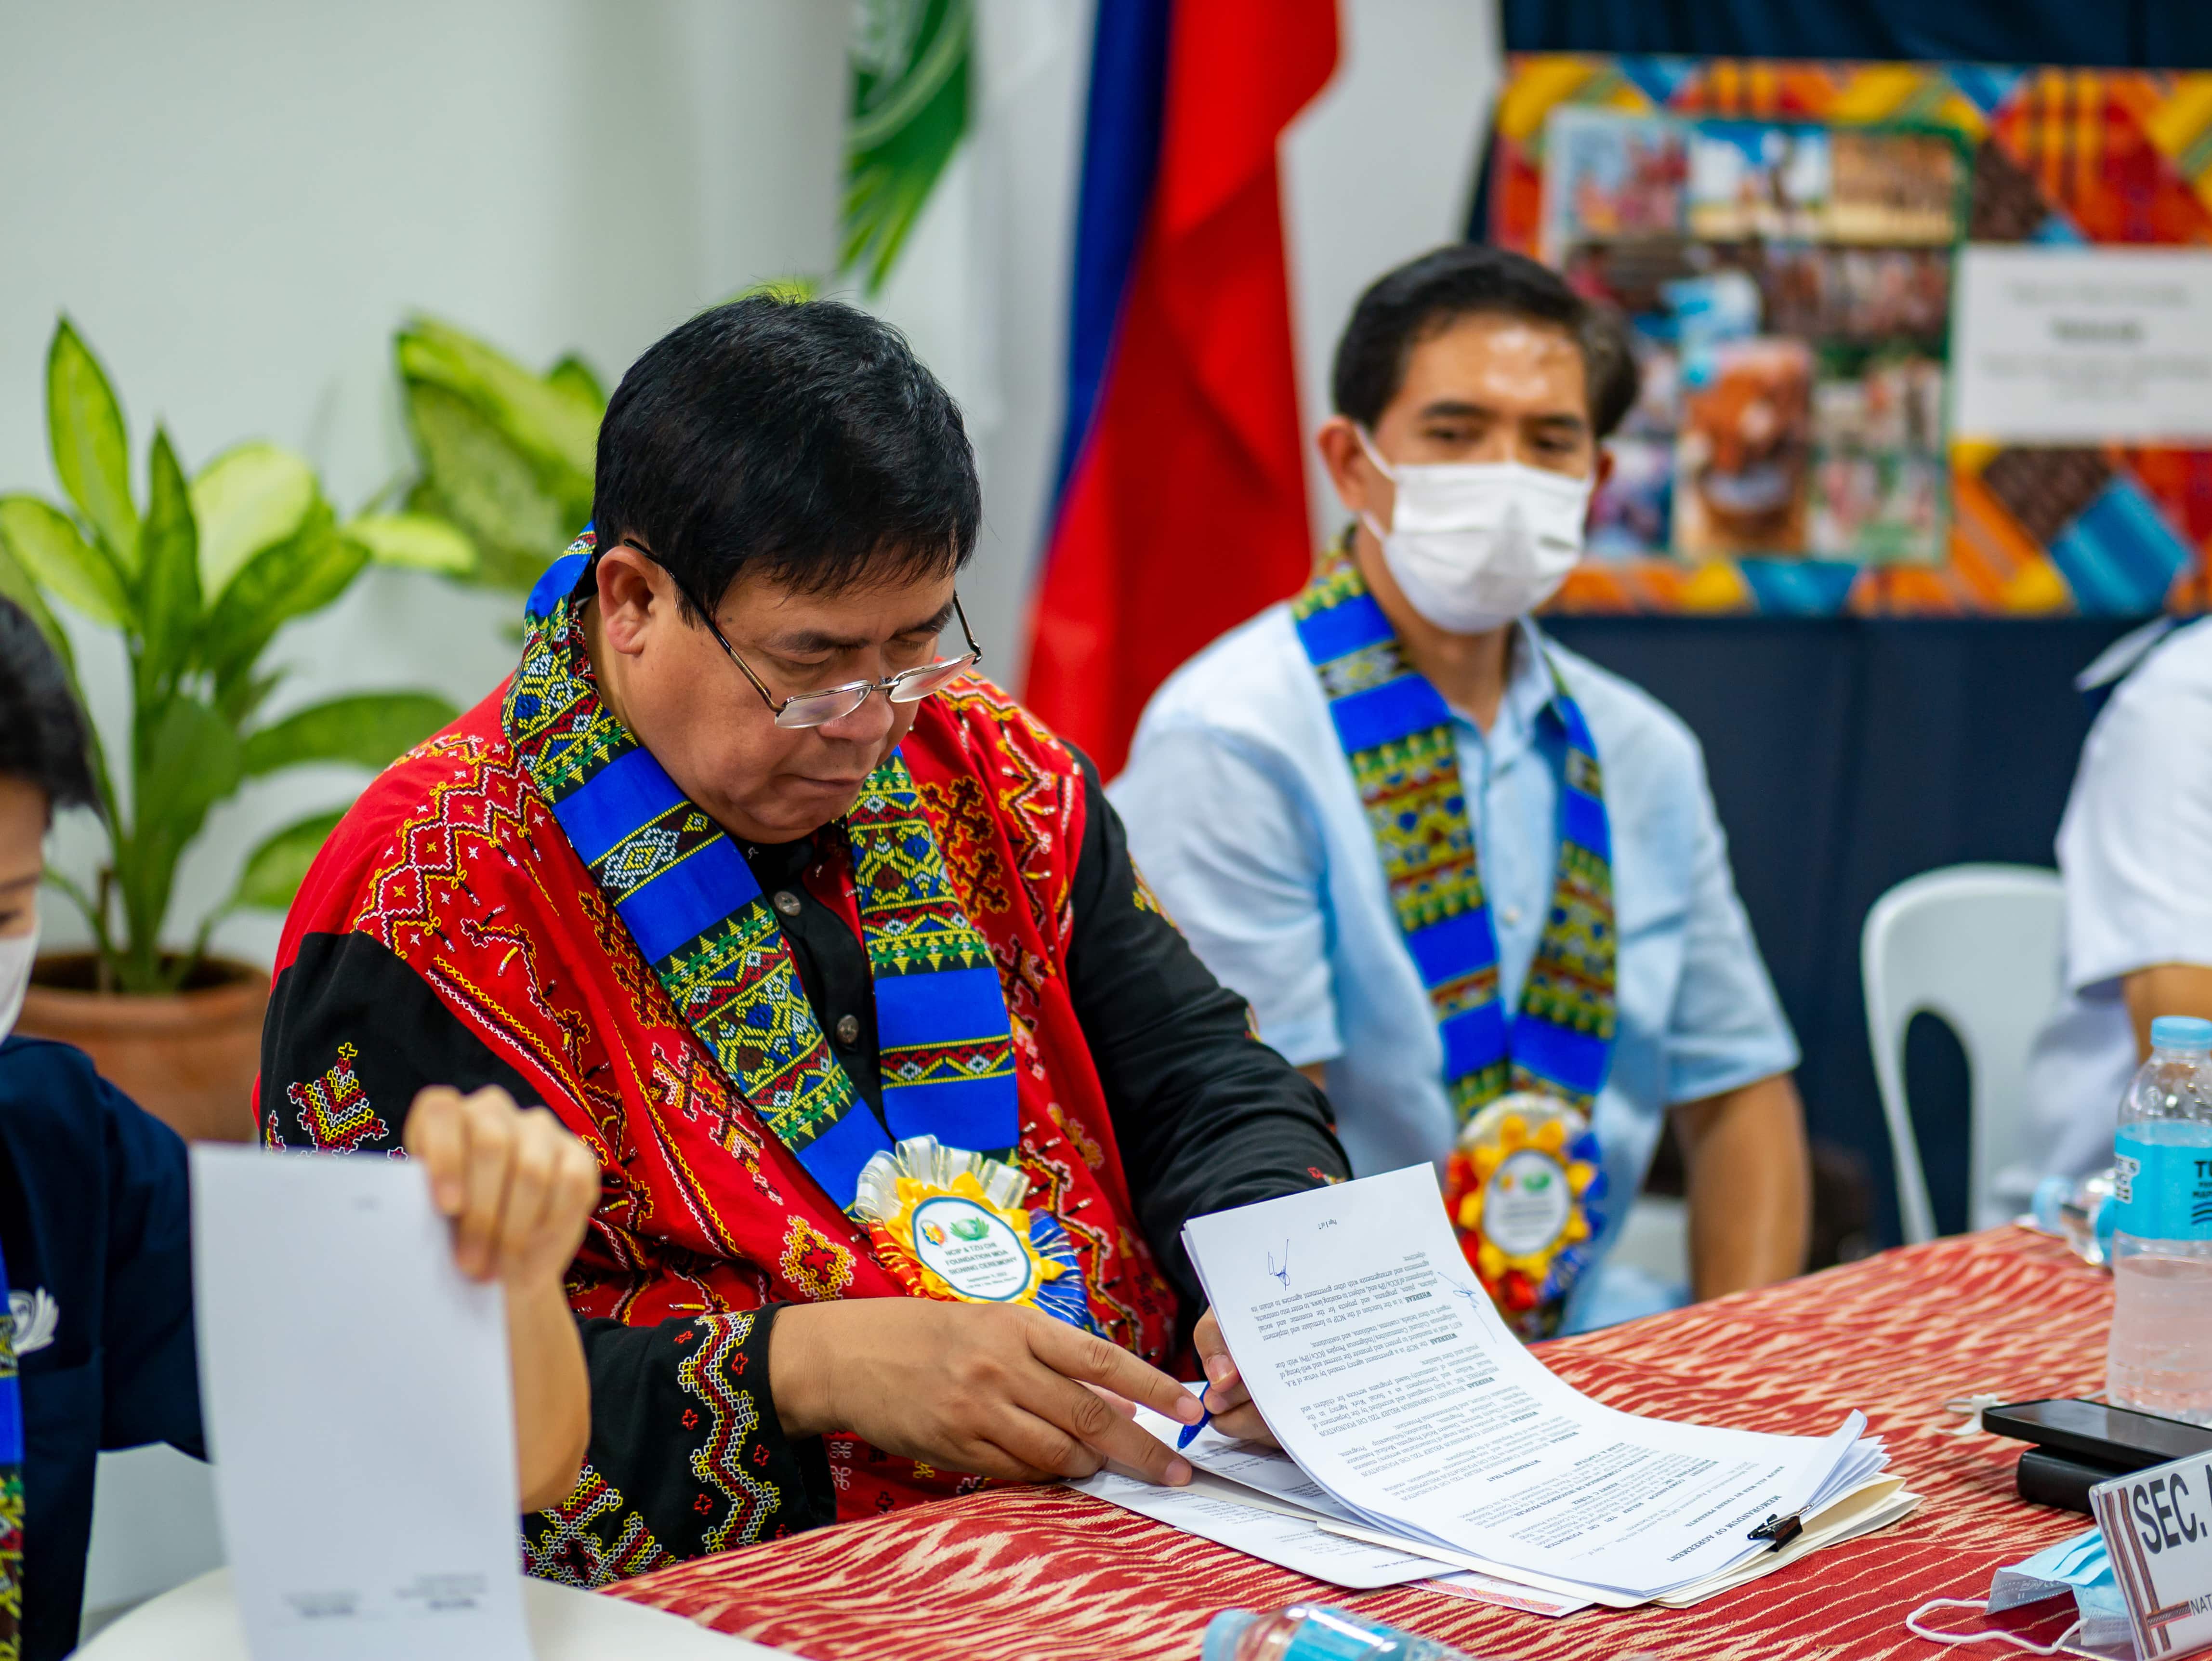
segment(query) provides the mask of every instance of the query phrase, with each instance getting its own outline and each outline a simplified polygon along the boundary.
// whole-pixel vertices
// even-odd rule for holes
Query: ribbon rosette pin
[[[1447,1166],[1444,1201],[1467,1259],[1510,1324],[1523,1337],[1549,1336],[1603,1220],[1594,1203],[1604,1196],[1604,1179],[1596,1142],[1581,1110],[1547,1096],[1516,1092],[1489,1104],[1463,1128]]]
[[[1048,1211],[1023,1208],[1030,1179],[1018,1169],[997,1159],[940,1144],[930,1135],[902,1140],[892,1152],[876,1153],[861,1172],[851,1214],[866,1225],[878,1256],[911,1294],[954,1301],[1024,1303],[1087,1330],[1095,1331],[1079,1260],[1064,1227]]]

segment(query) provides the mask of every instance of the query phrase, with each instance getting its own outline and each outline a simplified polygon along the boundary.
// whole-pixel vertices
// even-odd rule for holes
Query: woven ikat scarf
[[[1497,945],[1459,770],[1449,710],[1437,689],[1406,661],[1394,630],[1370,593],[1351,556],[1349,534],[1322,557],[1310,582],[1291,603],[1299,642],[1316,672],[1381,858],[1396,921],[1428,994],[1443,1043],[1445,1088],[1462,1126],[1510,1089],[1544,1093],[1590,1113],[1606,1077],[1615,1028],[1615,958],[1609,831],[1596,750],[1582,713],[1553,666],[1553,695],[1540,718],[1563,740],[1566,760],[1559,812],[1560,849],[1553,897],[1516,1014],[1509,1022],[1499,997]]]
[[[896,1141],[927,1133],[955,1148],[1000,1153],[1020,1135],[1010,1024],[989,946],[964,916],[904,761],[896,751],[871,775],[845,821],[875,995],[887,1133],[829,1049],[775,914],[738,849],[600,702],[575,611],[592,547],[589,531],[544,576],[526,603],[522,661],[503,706],[503,727],[559,824],[685,1020],[726,1076],[840,1207],[851,1208],[862,1167]]]

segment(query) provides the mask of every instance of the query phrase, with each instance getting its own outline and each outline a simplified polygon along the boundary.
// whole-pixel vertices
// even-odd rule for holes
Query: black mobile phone
[[[2130,1472],[2185,1457],[2212,1453],[2212,1428],[2082,1400],[2060,1398],[2024,1402],[1984,1409],[1980,1421],[1985,1431]]]

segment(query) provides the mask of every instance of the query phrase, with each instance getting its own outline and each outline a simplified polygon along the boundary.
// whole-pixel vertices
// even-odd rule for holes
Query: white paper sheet
[[[1519,1591],[1559,1604],[1562,1613],[1597,1603],[1626,1609],[1648,1600],[1603,1587],[1595,1587],[1501,1564],[1466,1551],[1428,1541],[1410,1539],[1396,1530],[1381,1526],[1345,1506],[1307,1475],[1288,1455],[1270,1447],[1226,1439],[1209,1427],[1182,1452],[1199,1471],[1231,1484],[1263,1503],[1276,1505],[1309,1518],[1321,1531],[1382,1548],[1401,1547],[1458,1573],[1449,1578],[1468,1577],[1464,1584],[1495,1579],[1512,1581]],[[1179,1426],[1140,1408],[1138,1420],[1154,1433],[1172,1443]]]
[[[422,1168],[409,1162],[199,1145],[191,1149],[194,1272],[202,1394],[220,1517],[244,1630],[256,1661],[526,1661],[531,1655],[519,1592],[514,1435],[501,1291],[468,1281],[453,1264],[448,1226],[433,1208]]]
[[[1831,1502],[1826,1509],[1806,1518],[1804,1532],[1780,1550],[1764,1553],[1706,1579],[1674,1591],[1655,1601],[1665,1607],[1683,1609],[1787,1567],[1802,1557],[1884,1528],[1910,1514],[1919,1504],[1921,1496],[1905,1489],[1901,1478],[1878,1478]]]
[[[1826,1439],[1772,1436],[1639,1418],[1594,1403],[1547,1370],[1504,1327],[1463,1260],[1445,1219],[1432,1168],[1423,1165],[1191,1220],[1184,1239],[1243,1374],[1286,1451],[1320,1488],[1373,1530],[1467,1553],[1472,1568],[1538,1577],[1638,1600],[1699,1582],[1763,1548],[1747,1532],[1771,1513],[1794,1512],[1842,1490],[1847,1473],[1879,1466],[1881,1455],[1860,1445],[1857,1415]]]
[[[1103,1471],[1071,1487],[1188,1533],[1304,1574],[1351,1589],[1367,1589],[1422,1580],[1437,1575],[1439,1566],[1432,1560],[1327,1533],[1316,1527],[1310,1515],[1288,1506],[1273,1506],[1200,1471],[1188,1488],[1168,1488]]]
[[[1190,1532],[1297,1571],[1346,1585],[1381,1585],[1419,1580],[1459,1596],[1553,1616],[1575,1612],[1594,1601],[1577,1588],[1544,1589],[1466,1569],[1464,1555],[1368,1530],[1279,1451],[1230,1439],[1209,1427],[1181,1451],[1195,1469],[1188,1489],[1168,1489],[1103,1474],[1073,1486]],[[1184,1426],[1140,1406],[1135,1414],[1138,1424],[1170,1446],[1178,1446]],[[1222,1505],[1272,1514],[1281,1522],[1273,1526],[1224,1514]],[[1357,1544],[1380,1555],[1374,1560],[1348,1560],[1336,1555],[1339,1548]],[[1206,1510],[1160,1497],[1186,1494],[1206,1502]],[[1356,1581],[1346,1571],[1388,1576]]]

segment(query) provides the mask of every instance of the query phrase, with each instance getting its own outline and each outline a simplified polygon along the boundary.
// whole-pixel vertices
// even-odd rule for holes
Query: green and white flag
[[[973,0],[856,0],[849,51],[852,95],[847,138],[841,268],[859,277],[870,296],[880,290],[913,225],[969,127]]]
[[[963,594],[995,674],[1012,676],[1024,590],[1054,475],[1064,380],[1066,300],[1076,183],[1080,173],[1089,44],[1097,0],[864,0],[846,15],[849,103],[840,270],[822,286],[896,326],[959,404],[991,507],[978,541],[978,576]]]

